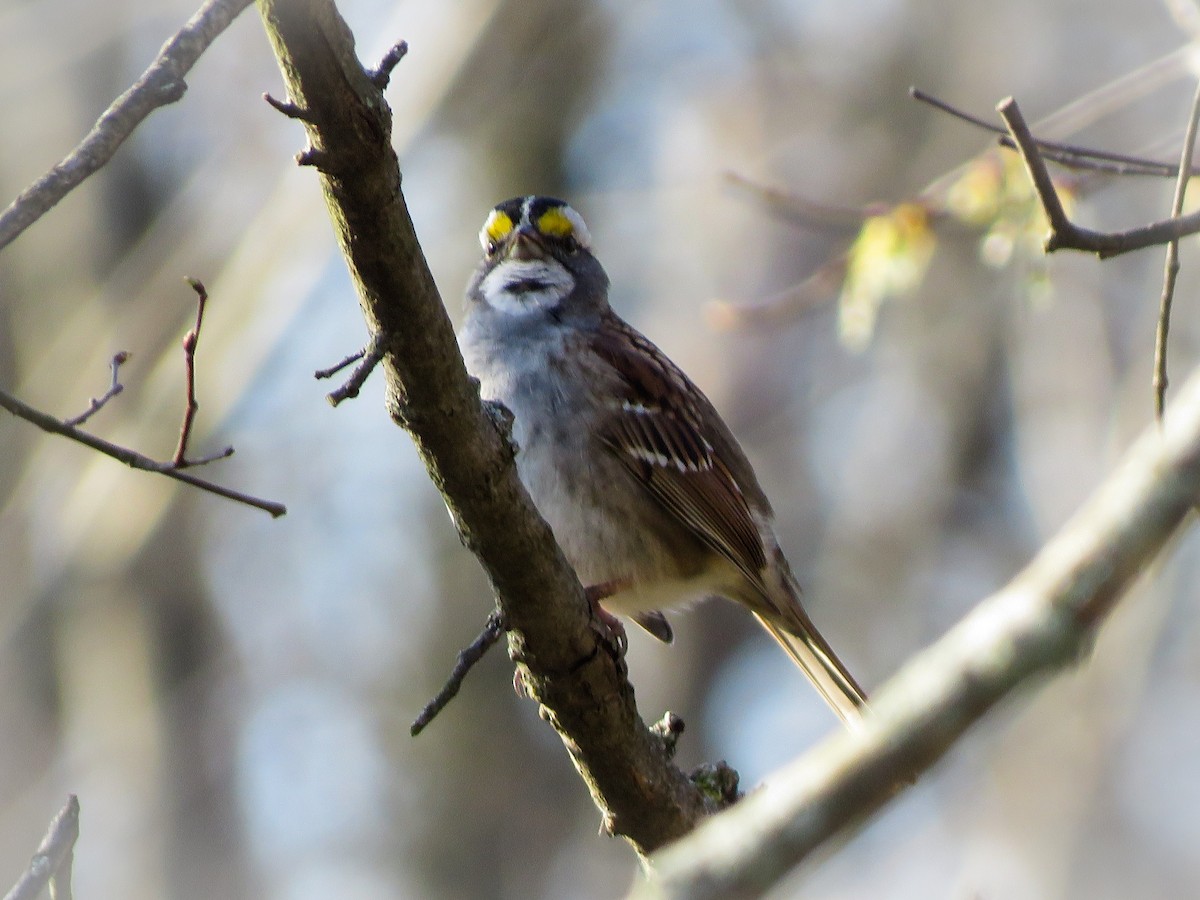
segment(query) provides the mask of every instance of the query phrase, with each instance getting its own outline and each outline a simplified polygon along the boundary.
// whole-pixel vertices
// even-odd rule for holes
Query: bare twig
[[[466,676],[473,667],[500,638],[504,634],[505,628],[503,614],[498,610],[494,610],[487,618],[484,629],[470,645],[459,652],[450,676],[436,696],[428,702],[410,726],[410,734],[415,737],[442,711],[457,694]]]
[[[897,777],[927,771],[971,725],[1004,698],[1055,671],[1079,663],[1095,639],[1096,629],[1128,588],[1187,519],[1200,492],[1200,372],[1195,371],[1162,426],[1147,429],[1092,498],[1009,585],[979,605],[956,628],[909,664],[874,696],[873,711],[859,731],[842,732],[770,778],[770,788],[747,797],[731,809],[700,824],[692,834],[649,860],[657,879],[635,892],[638,897],[686,897],[692,900],[757,896],[829,838],[862,823],[894,795]]]
[[[219,496],[266,511],[275,518],[286,514],[286,507],[282,504],[262,499],[218,485],[180,470],[169,461],[160,462],[123,446],[112,443],[82,430],[26,404],[7,392],[0,390],[0,407],[50,433],[61,435],[107,455],[135,469],[157,473]]]
[[[119,369],[132,355],[126,351],[119,351],[110,360],[111,382],[107,391],[100,398],[91,398],[88,408],[77,416],[64,420],[66,425],[77,426],[83,424],[111,400],[122,392],[124,387],[119,380]]]
[[[406,41],[401,40],[391,47],[377,66],[368,72],[368,76],[373,85],[381,91],[385,90],[389,84],[391,75],[394,69],[407,53],[409,48]]]
[[[205,287],[199,280],[192,278],[185,278],[197,296],[197,309],[194,327],[186,333],[182,343],[184,353],[185,383],[185,408],[178,441],[172,460],[173,465],[179,469],[190,465],[186,458],[187,449],[199,404],[196,398],[195,383],[195,355],[208,297]],[[223,455],[227,456],[232,453],[232,447]]]
[[[302,108],[296,104],[290,101],[282,101],[275,98],[269,93],[264,92],[261,97],[273,108],[282,114],[289,118],[301,121],[307,121],[310,115]]]
[[[1075,249],[1096,254],[1102,259],[1160,244],[1200,231],[1200,212],[1169,219],[1121,232],[1101,232],[1081,227],[1070,221],[1054,186],[1041,153],[1015,100],[1008,97],[996,107],[1007,126],[1026,167],[1050,224],[1050,231],[1045,246],[1047,253],[1062,249]]]
[[[1178,240],[1171,240],[1167,246],[1163,287],[1156,333],[1153,386],[1154,391],[1156,420],[1162,421],[1168,384],[1167,361],[1167,346],[1173,297],[1179,268]],[[1192,103],[1190,116],[1184,138],[1178,177],[1171,209],[1171,219],[1178,219],[1182,214],[1200,118],[1200,84],[1198,84]]]
[[[1093,171],[1117,175],[1143,175],[1175,178],[1178,174],[1178,165],[1141,158],[1136,156],[1105,151],[1043,139],[1034,139],[1043,158],[1072,169]],[[981,129],[997,135],[1001,145],[1010,149],[1016,149],[1016,144],[1010,134],[1003,128],[958,108],[916,87],[910,87],[910,97]],[[1200,174],[1200,169],[1194,169],[1191,174]]]
[[[366,354],[366,348],[362,348],[354,353],[347,356],[333,365],[326,368],[316,370],[314,373],[314,378],[319,379],[326,379],[330,378],[350,365],[363,358]]]
[[[165,45],[157,57],[136,82],[110,105],[80,144],[51,170],[23,191],[0,215],[0,248],[4,248],[88,177],[106,164],[139,124],[156,109],[180,100],[187,89],[183,78],[211,43],[252,0],[207,0],[196,13]]]
[[[367,346],[357,353],[348,357],[331,369],[321,370],[314,374],[317,378],[328,377],[355,361],[361,360],[344,384],[327,395],[328,402],[335,407],[345,400],[357,397],[364,383],[385,355],[384,343],[380,332],[376,332],[371,338]]]
[[[79,802],[73,793],[51,822],[26,871],[5,896],[4,900],[35,900],[48,886],[52,900],[71,900],[71,871],[73,859],[73,849],[79,835]]]

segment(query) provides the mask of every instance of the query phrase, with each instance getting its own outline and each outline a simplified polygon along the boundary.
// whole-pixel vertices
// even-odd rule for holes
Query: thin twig
[[[1168,386],[1167,361],[1167,347],[1171,310],[1176,281],[1179,269],[1178,239],[1168,242],[1165,262],[1164,281],[1156,333],[1153,383],[1156,418],[1161,424],[1165,409],[1165,399]],[[1179,169],[1171,210],[1171,219],[1178,219],[1182,213],[1200,119],[1200,83],[1198,83],[1192,103],[1188,125],[1185,133]]]
[[[67,425],[78,426],[83,424],[108,403],[112,399],[123,391],[124,387],[119,380],[119,372],[120,366],[127,362],[131,355],[128,351],[119,351],[110,360],[111,382],[106,392],[99,398],[91,398],[88,408],[77,416],[64,420]]]
[[[185,360],[185,408],[178,441],[172,460],[175,467],[182,468],[188,465],[186,453],[199,404],[196,398],[195,383],[195,355],[208,297],[205,287],[199,280],[190,278],[185,279],[197,295],[197,307],[195,325],[185,336],[182,343]]]
[[[266,511],[274,518],[287,514],[286,506],[227,488],[192,475],[175,467],[171,461],[160,462],[123,446],[112,443],[68,424],[25,403],[0,389],[0,407],[48,432],[66,437],[113,458],[135,469],[157,473],[219,496]]]
[[[505,625],[503,615],[499,610],[495,610],[488,616],[483,631],[470,645],[459,652],[451,674],[442,688],[434,698],[427,703],[413,722],[410,728],[411,735],[415,737],[440,713],[457,694],[466,676],[473,667],[500,638],[505,633]]]
[[[4,900],[34,900],[49,886],[52,900],[71,900],[71,869],[73,858],[73,849],[79,835],[79,804],[76,796],[71,794],[63,808],[55,815],[31,860],[29,867],[13,887],[5,896]]]
[[[87,136],[71,153],[25,190],[0,215],[0,249],[8,245],[84,180],[106,164],[142,121],[156,109],[180,100],[187,89],[183,78],[211,43],[252,0],[207,0],[179,31],[167,41],[154,61],[134,84],[112,103],[96,122]]]
[[[327,400],[335,407],[344,400],[357,397],[363,385],[371,373],[383,358],[385,354],[384,343],[380,332],[375,332],[364,349],[357,354],[347,358],[331,371],[325,369],[330,375],[356,360],[361,360],[344,384],[327,395]],[[319,370],[315,377],[326,377]]]
[[[1042,139],[1034,139],[1043,158],[1073,169],[1086,170],[1119,175],[1143,175],[1175,178],[1178,174],[1178,165],[1122,154]],[[911,87],[909,92],[911,97],[976,127],[997,135],[1001,145],[1016,150],[1016,144],[1011,135],[1003,128],[958,108],[943,100],[916,87]],[[1194,169],[1191,174],[1200,174],[1200,169]]]
[[[314,372],[314,378],[319,379],[326,379],[330,378],[350,365],[363,358],[366,354],[366,348],[362,348],[354,353],[347,356],[330,367],[319,369]]]
[[[1005,122],[1024,162],[1040,201],[1049,221],[1051,230],[1045,244],[1047,253],[1062,249],[1073,249],[1094,253],[1102,259],[1160,244],[1200,231],[1200,212],[1168,219],[1120,232],[1101,232],[1076,225],[1068,218],[1046,167],[1043,157],[1015,100],[1010,97],[999,103],[997,110]]]

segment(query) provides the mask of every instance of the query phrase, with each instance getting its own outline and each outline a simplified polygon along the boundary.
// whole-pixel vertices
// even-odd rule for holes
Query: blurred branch
[[[35,900],[48,886],[52,900],[72,900],[72,880],[73,849],[79,834],[79,805],[77,797],[71,794],[64,806],[52,820],[26,871],[5,896],[4,900]]]
[[[260,0],[259,9],[286,83],[291,114],[304,125],[310,144],[297,160],[317,168],[338,239],[357,288],[369,333],[379,336],[389,412],[411,434],[435,484],[440,489],[465,545],[478,556],[492,583],[508,628],[510,654],[519,665],[521,681],[563,740],[602,813],[606,830],[626,837],[640,853],[647,853],[684,834],[716,806],[669,759],[662,743],[640,719],[622,660],[613,655],[572,571],[518,479],[509,437],[480,401],[477,383],[468,378],[449,320],[418,241],[403,197],[397,158],[390,143],[391,113],[376,83],[355,57],[353,37],[331,0]]]
[[[894,796],[897,775],[914,776],[929,769],[969,727],[1000,701],[1045,675],[1078,663],[1094,642],[1098,627],[1126,590],[1182,525],[1200,494],[1200,372],[1195,371],[1161,427],[1148,428],[1105,483],[1020,574],[1001,591],[984,601],[945,637],[916,658],[876,694],[872,712],[860,731],[840,733],[770,779],[770,786],[702,824],[690,836],[650,859],[656,879],[634,891],[636,897],[728,898],[757,896],[824,842],[863,821]]]
[[[1165,243],[1200,231],[1200,212],[1168,219],[1120,232],[1100,232],[1078,226],[1069,219],[1048,172],[1043,156],[1015,100],[1007,97],[997,107],[1024,162],[1050,225],[1050,232],[1045,243],[1047,253],[1062,249],[1073,249],[1095,253],[1102,259]]]
[[[1164,270],[1164,281],[1156,333],[1153,386],[1154,390],[1156,418],[1161,422],[1164,413],[1166,393],[1168,385],[1167,366],[1167,346],[1171,311],[1177,276],[1180,268],[1178,253],[1178,239],[1168,242]],[[1171,208],[1171,219],[1179,219],[1182,214],[1200,118],[1200,84],[1198,84],[1192,103],[1189,120],[1184,138],[1178,177]]]
[[[83,140],[70,154],[24,191],[0,215],[0,249],[8,245],[88,177],[106,164],[142,121],[156,109],[182,99],[187,87],[183,77],[213,41],[252,0],[208,0],[165,45],[157,57],[136,82],[110,105]]]

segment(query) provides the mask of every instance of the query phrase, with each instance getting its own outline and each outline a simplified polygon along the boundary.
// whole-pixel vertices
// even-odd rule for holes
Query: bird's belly
[[[520,448],[517,461],[521,478],[584,586],[606,585],[613,592],[604,598],[604,607],[619,614],[669,610],[720,592],[736,574],[733,566],[707,549],[644,493],[644,489],[605,447],[586,448],[587,435],[562,436],[545,446],[527,431],[526,444]]]
[[[595,432],[594,402],[580,392],[595,389],[594,384],[568,385],[541,376],[550,366],[538,365],[527,368],[490,367],[483,358],[475,360],[483,397],[502,401],[514,415],[513,436],[518,448],[516,461],[520,478],[584,586],[610,585],[617,589],[604,600],[605,607],[619,614],[671,609],[712,594],[725,594],[740,579],[731,563],[713,553],[651,498]]]

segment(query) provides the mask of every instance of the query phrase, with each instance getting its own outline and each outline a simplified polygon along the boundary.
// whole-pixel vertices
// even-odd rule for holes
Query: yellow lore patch
[[[574,224],[565,212],[563,207],[552,207],[545,212],[537,219],[536,226],[539,232],[549,237],[564,238],[573,235],[575,230]]]
[[[513,230],[513,221],[507,214],[499,210],[492,210],[483,227],[483,234],[488,241],[499,243]]]

